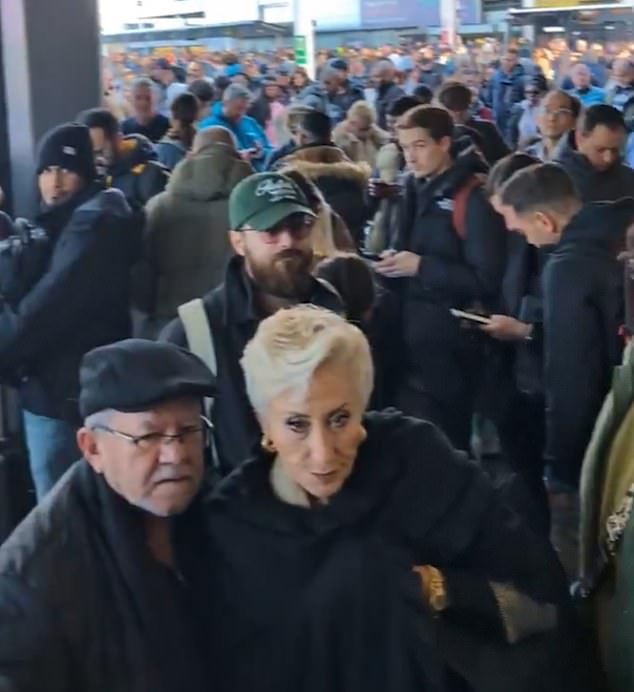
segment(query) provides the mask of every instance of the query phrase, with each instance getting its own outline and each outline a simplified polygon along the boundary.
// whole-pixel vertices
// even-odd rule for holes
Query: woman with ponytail
[[[186,92],[177,97],[173,102],[171,108],[170,128],[165,136],[156,146],[156,150],[159,162],[171,170],[183,159],[190,150],[196,133],[195,124],[199,118],[200,110],[200,104],[197,98],[192,93]]]

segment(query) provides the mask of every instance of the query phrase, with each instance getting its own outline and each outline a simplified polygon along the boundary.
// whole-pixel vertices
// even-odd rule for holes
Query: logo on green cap
[[[298,192],[297,188],[292,181],[279,177],[276,178],[268,178],[261,181],[255,189],[254,194],[258,197],[262,197],[267,196],[270,203],[275,203],[285,200],[298,201]]]

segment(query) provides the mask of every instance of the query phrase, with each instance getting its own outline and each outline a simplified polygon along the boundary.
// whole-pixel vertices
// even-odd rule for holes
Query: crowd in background
[[[393,479],[366,470],[330,504],[308,489],[328,487],[333,470],[304,473],[305,458],[330,453],[353,459],[367,432],[357,426],[345,439],[336,436],[364,409],[396,408],[412,418],[430,421],[443,433],[395,436],[394,453],[408,458],[398,500],[381,519],[385,533],[404,531],[384,569],[423,534],[428,539],[422,572],[426,599],[441,612],[455,606],[458,624],[486,622],[508,644],[535,636],[535,649],[502,668],[485,666],[470,687],[442,677],[442,690],[561,689],[560,664],[572,689],[593,688],[585,662],[617,692],[633,689],[630,546],[634,472],[630,456],[634,383],[631,366],[629,273],[634,246],[634,64],[629,46],[577,45],[573,53],[561,39],[535,50],[488,40],[453,50],[426,44],[320,53],[314,81],[285,49],[269,55],[172,52],[162,56],[112,55],[105,67],[103,103],[48,133],[38,151],[37,171],[43,211],[29,223],[3,218],[2,235],[12,250],[0,255],[0,379],[20,391],[26,441],[45,533],[73,504],[55,485],[81,452],[117,495],[155,516],[166,509],[144,496],[144,478],[101,460],[100,432],[140,453],[145,445],[182,450],[184,432],[135,434],[113,424],[111,415],[136,414],[158,401],[108,389],[109,376],[125,391],[125,368],[135,365],[151,379],[162,372],[154,342],[173,343],[202,357],[215,375],[213,408],[213,479],[229,478],[211,511],[218,565],[229,555],[239,576],[212,573],[229,600],[215,603],[216,673],[235,692],[258,685],[257,668],[237,664],[248,652],[236,645],[258,618],[280,617],[258,608],[269,599],[247,588],[254,572],[233,549],[243,539],[267,570],[275,560],[249,530],[257,525],[287,559],[279,535],[302,536],[284,578],[314,569],[293,559],[332,526],[373,526],[364,513]],[[302,332],[301,361],[320,331],[342,332],[333,354],[355,339],[375,372],[372,384],[363,380],[360,412],[325,407],[346,377],[310,373],[309,413],[290,413],[275,371],[266,383],[277,394],[261,398],[257,367],[293,344],[294,328]],[[43,555],[43,535],[29,525],[0,559],[0,573],[38,584],[40,567],[19,560],[23,539]],[[316,658],[303,662],[345,677],[355,659],[328,658],[321,594],[309,619]],[[356,529],[336,534],[342,562],[329,576],[335,584],[351,555],[375,570],[371,586],[386,595],[371,541],[358,549]],[[423,503],[414,494],[422,472],[407,455],[419,444],[443,461],[438,486]],[[563,566],[588,619],[590,657],[571,633]],[[28,650],[49,651],[38,632],[0,645],[0,676]],[[368,438],[375,469],[389,469],[389,413],[381,433]],[[488,481],[475,480],[457,451],[477,461],[495,483],[514,520],[490,498]],[[103,371],[87,352],[133,335],[153,343],[107,352]],[[100,638],[94,652],[106,679],[119,680],[110,643]],[[254,628],[259,666],[272,666],[271,639]],[[15,617],[13,590],[0,580],[0,617]],[[290,310],[287,324],[277,311],[306,303],[330,311],[320,319]],[[273,463],[269,479],[245,463],[257,448]],[[164,383],[187,367],[167,350]],[[268,426],[269,405],[284,405],[285,417]],[[76,621],[62,621],[76,642],[85,640]],[[276,463],[286,452],[292,459],[290,481]],[[387,669],[405,675],[399,648]],[[323,439],[311,429],[313,415],[326,421]],[[351,601],[328,590],[327,608]],[[410,623],[389,621],[397,633],[418,630]],[[464,581],[461,569],[484,575],[488,580]],[[194,392],[209,399],[209,388],[188,380]],[[373,689],[418,690],[411,682],[399,684]],[[529,682],[538,668],[551,687]],[[401,591],[385,610],[401,613]],[[300,509],[316,510],[310,521],[298,520]],[[197,586],[178,573],[179,590]],[[15,668],[46,680],[46,670]],[[154,583],[158,595],[166,586],[165,574]],[[52,669],[66,658],[47,654]],[[418,508],[404,520],[399,507]],[[32,603],[18,588],[15,602]],[[257,495],[270,482],[275,495]],[[475,671],[458,670],[471,683]]]

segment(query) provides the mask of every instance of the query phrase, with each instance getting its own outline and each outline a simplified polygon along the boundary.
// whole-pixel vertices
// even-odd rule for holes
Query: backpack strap
[[[477,188],[481,187],[482,181],[479,176],[473,175],[455,192],[453,200],[453,226],[458,236],[463,240],[466,238],[466,227],[467,209],[468,201],[472,191]]]
[[[217,376],[217,362],[213,338],[203,301],[199,298],[179,306],[178,313],[184,327],[189,349],[192,353],[200,358],[207,366],[214,376]]]
[[[217,361],[212,332],[203,301],[198,298],[179,306],[178,313],[184,328],[189,350],[206,364],[213,375],[217,378]],[[220,466],[214,435],[211,436],[211,444],[212,465],[217,471]],[[213,420],[214,397],[209,397],[204,400],[205,412],[209,419]]]

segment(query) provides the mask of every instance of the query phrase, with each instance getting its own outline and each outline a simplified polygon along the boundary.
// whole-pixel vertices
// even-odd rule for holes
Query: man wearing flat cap
[[[15,531],[0,549],[0,687],[30,692],[196,692],[210,689],[199,648],[203,644],[192,585],[206,575],[196,499],[202,482],[209,423],[201,416],[203,399],[215,393],[214,377],[196,356],[173,345],[141,340],[128,340],[93,350],[84,357],[80,372],[80,409],[85,422],[76,437],[84,458],[73,465],[49,495]]]
[[[245,347],[254,335],[261,320],[281,308],[301,303],[310,303],[342,313],[341,300],[333,289],[313,277],[313,231],[315,216],[304,193],[290,177],[277,173],[259,173],[244,179],[233,190],[229,201],[230,239],[235,255],[228,264],[224,283],[205,296],[202,301],[193,301],[186,310],[179,309],[180,317],[165,328],[160,338],[192,349],[205,359],[206,354],[197,348],[202,340],[198,336],[209,335],[217,366],[218,396],[223,406],[213,408],[214,437],[221,475],[227,474],[251,456],[260,442],[262,434],[247,397],[240,361]]]

